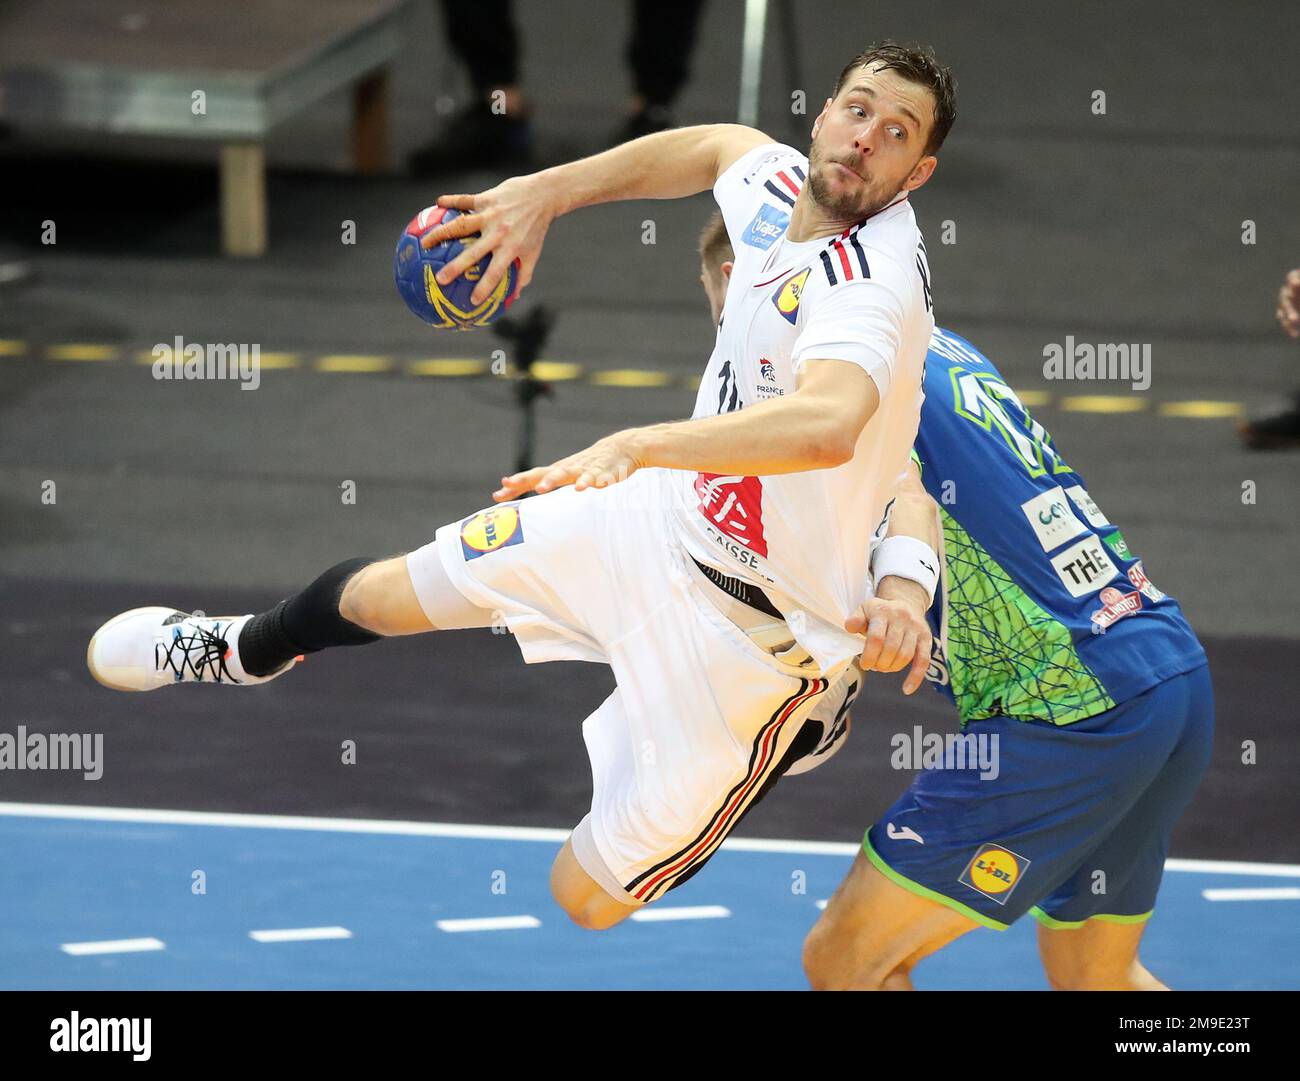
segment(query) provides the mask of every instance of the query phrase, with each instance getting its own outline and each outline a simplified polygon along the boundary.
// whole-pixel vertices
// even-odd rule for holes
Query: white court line
[[[1206,889],[1202,891],[1202,896],[1208,901],[1251,901],[1274,900],[1300,900],[1300,888],[1290,887],[1278,887],[1276,888],[1234,888]]]
[[[149,809],[0,802],[0,816],[66,819],[90,821],[297,830],[332,832],[529,841],[563,842],[569,836],[570,830],[419,822],[399,820],[342,818],[207,812],[159,809]]]
[[[815,902],[816,907],[820,910],[825,910],[828,903],[828,899],[823,899]]]
[[[270,815],[7,802],[0,802],[0,816],[96,821],[275,829],[352,833],[547,842],[564,842],[572,831],[564,829],[419,822],[400,820]],[[1168,858],[1164,869],[1174,872],[1300,877],[1300,865]],[[822,855],[855,855],[860,847],[857,843],[768,839],[728,838],[721,847],[729,850]]]
[[[1197,873],[1255,875],[1277,877],[1300,877],[1300,865],[1206,860],[1196,860],[1171,858],[1166,860],[1165,871],[1184,871]]]
[[[521,915],[517,916],[474,918],[437,920],[437,926],[440,930],[451,933],[528,929],[540,927],[542,922],[532,915]]]
[[[341,939],[352,938],[352,931],[340,926],[329,926],[328,927],[258,930],[250,931],[248,936],[259,943],[273,943]]]
[[[682,906],[663,908],[646,908],[633,913],[630,918],[639,922],[657,922],[681,920],[720,918],[730,917],[731,912],[727,907],[716,905],[705,905],[701,906]]]
[[[154,937],[61,944],[60,949],[71,956],[83,956],[163,950],[166,945]]]

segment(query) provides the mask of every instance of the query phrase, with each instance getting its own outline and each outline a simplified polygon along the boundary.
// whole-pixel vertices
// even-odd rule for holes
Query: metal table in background
[[[256,257],[265,253],[267,232],[264,139],[274,126],[340,88],[353,87],[351,150],[354,167],[365,174],[383,168],[388,157],[386,65],[406,43],[402,32],[409,0],[278,0],[274,3],[212,3],[208,0],[36,0],[6,4],[0,11],[0,118],[18,128],[51,126],[139,136],[208,140],[219,145],[222,249],[226,255]]]

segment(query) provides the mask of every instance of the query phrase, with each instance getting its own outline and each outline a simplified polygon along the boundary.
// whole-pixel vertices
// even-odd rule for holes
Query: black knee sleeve
[[[258,676],[269,675],[300,654],[311,653],[330,647],[367,644],[382,637],[352,623],[340,614],[339,603],[348,581],[360,570],[375,561],[369,558],[355,558],[338,564],[326,571],[303,590],[249,621],[241,632],[238,645],[240,662],[246,672]]]

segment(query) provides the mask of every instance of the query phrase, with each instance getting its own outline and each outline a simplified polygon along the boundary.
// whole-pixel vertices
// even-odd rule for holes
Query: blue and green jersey
[[[946,553],[944,578],[929,616],[936,642],[929,678],[954,700],[963,722],[999,715],[1067,724],[1102,712],[1139,695],[1161,681],[1204,664],[1205,654],[1176,601],[1150,583],[1141,560],[1089,495],[1084,479],[1066,463],[1043,427],[1034,420],[991,362],[968,342],[951,331],[936,329],[926,358],[925,398],[915,452],[925,487],[940,507]]]

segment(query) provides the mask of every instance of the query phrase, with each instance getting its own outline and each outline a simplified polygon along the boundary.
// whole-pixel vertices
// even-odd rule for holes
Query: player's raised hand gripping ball
[[[471,294],[486,270],[491,257],[486,256],[444,287],[435,278],[439,270],[458,256],[479,234],[475,233],[462,238],[446,240],[427,249],[420,244],[421,236],[440,225],[461,216],[462,211],[434,206],[420,211],[405,229],[397,244],[394,260],[396,287],[410,310],[433,327],[466,330],[488,325],[508,309],[513,300],[519,277],[519,261],[515,260],[487,298],[477,305],[472,304]]]

